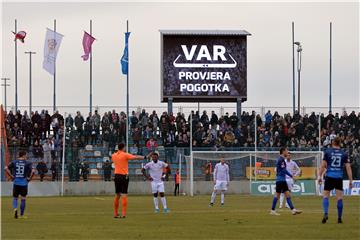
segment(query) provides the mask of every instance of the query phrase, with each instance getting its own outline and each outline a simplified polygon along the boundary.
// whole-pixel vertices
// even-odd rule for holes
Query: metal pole
[[[330,22],[330,51],[329,68],[329,111],[332,111],[332,22]]]
[[[318,150],[321,151],[321,113],[319,113],[319,119],[318,117],[319,124],[318,122],[319,128],[318,133],[319,135],[318,149],[319,148]]]
[[[18,109],[18,101],[17,84],[17,40],[15,39],[15,67],[15,113]],[[15,18],[15,35],[17,32],[17,21]]]
[[[298,105],[297,110],[298,108],[298,113],[301,114],[300,111],[300,70],[298,70]]]
[[[199,116],[201,116],[200,111],[200,102],[198,102],[198,110]]]
[[[294,22],[292,22],[292,54],[293,70],[293,115],[295,112],[295,64],[294,47]]]
[[[36,52],[28,51],[29,52],[25,52],[25,54],[29,54],[29,115],[31,115],[32,109],[32,54],[36,54]]]
[[[61,196],[65,195],[64,194],[64,174],[65,158],[65,145],[66,147],[65,141],[66,137],[65,139],[66,131],[66,117],[64,120],[64,124],[63,141],[63,146],[62,153],[63,151],[62,160],[62,171],[61,188]],[[65,114],[64,116],[66,116],[66,111]]]
[[[193,141],[192,118],[192,114],[190,114],[190,125],[189,123],[190,129],[190,196],[193,196],[194,185],[193,180],[194,182],[193,164],[193,153],[192,149]]]
[[[129,145],[128,147],[129,139],[129,61],[129,42],[127,46],[128,54],[128,63],[127,80],[127,84],[126,107],[126,150],[128,153]],[[126,23],[127,27],[127,34],[129,31],[129,24],[128,19]]]
[[[54,84],[53,89],[53,112],[55,112],[56,108],[56,61],[54,61],[54,68],[53,83],[54,81],[53,86]],[[56,19],[54,19],[54,39],[56,39]]]
[[[0,79],[4,81],[3,85],[2,83],[1,86],[4,86],[4,103],[5,111],[7,111],[7,87],[11,85],[6,83],[11,79],[9,78],[2,78]]]
[[[90,112],[92,112],[92,50],[91,48],[90,55]],[[92,20],[90,20],[90,34],[92,37]]]

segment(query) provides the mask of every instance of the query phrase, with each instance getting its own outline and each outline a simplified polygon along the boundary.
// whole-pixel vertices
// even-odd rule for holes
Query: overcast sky
[[[333,21],[333,107],[359,107],[359,3],[3,3],[2,14],[2,77],[10,77],[11,81],[8,90],[8,105],[14,105],[14,44],[13,40],[14,18],[18,20],[18,30],[25,30],[28,34],[24,44],[18,42],[18,83],[19,105],[28,105],[29,101],[28,87],[29,57],[23,53],[29,50],[38,52],[33,58],[33,105],[52,106],[53,84],[52,76],[42,69],[43,50],[46,27],[53,28],[53,19],[57,19],[57,31],[64,36],[57,58],[57,105],[89,106],[89,63],[82,60],[82,37],[84,29],[89,31],[89,20],[93,19],[93,36],[97,39],[93,45],[93,105],[124,106],[126,98],[126,77],[122,75],[119,60],[123,52],[124,42],[123,34],[126,30],[126,19],[128,19],[131,33],[130,42],[130,106],[166,106],[160,103],[160,38],[159,29],[168,29],[245,30],[253,34],[248,39],[248,101],[243,104],[244,107],[260,106],[285,107],[292,107],[292,82],[291,21],[295,21],[295,39],[303,44],[303,56],[301,90],[301,106],[328,107],[329,71],[329,22]],[[234,108],[236,104],[220,104]]]

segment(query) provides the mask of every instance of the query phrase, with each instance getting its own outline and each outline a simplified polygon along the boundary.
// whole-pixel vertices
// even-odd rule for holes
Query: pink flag
[[[95,39],[96,41],[96,39],[85,31],[84,32],[83,40],[82,44],[83,42],[83,47],[85,55],[82,56],[83,60],[86,61],[89,59],[89,55],[91,52],[92,43],[93,43]]]

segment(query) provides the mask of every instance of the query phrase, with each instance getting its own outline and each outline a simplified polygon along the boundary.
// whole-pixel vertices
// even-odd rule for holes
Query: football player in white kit
[[[164,214],[169,212],[167,205],[164,192],[164,183],[163,168],[167,167],[168,164],[158,160],[159,155],[160,154],[156,151],[151,154],[152,161],[147,163],[142,169],[142,172],[145,177],[150,181],[151,181],[151,185],[152,191],[154,198],[155,213],[159,213],[158,195],[159,193],[163,207]],[[149,175],[145,174],[147,169],[149,170]]]
[[[210,207],[214,204],[216,196],[217,191],[221,191],[221,206],[225,205],[224,204],[224,194],[227,189],[230,180],[229,173],[229,166],[225,163],[225,159],[221,158],[219,163],[216,164],[214,170],[213,175],[214,179],[214,188],[211,196],[211,200],[209,205]]]
[[[287,171],[291,173],[294,176],[299,176],[301,171],[295,161],[291,160],[291,155],[289,151],[286,157],[286,167]],[[286,175],[286,182],[288,186],[289,191],[291,192],[292,188],[293,188],[294,182],[293,178],[290,177]],[[280,198],[279,208],[281,209],[283,207],[284,197],[284,193],[281,193]],[[286,202],[286,207],[289,208],[288,204]]]

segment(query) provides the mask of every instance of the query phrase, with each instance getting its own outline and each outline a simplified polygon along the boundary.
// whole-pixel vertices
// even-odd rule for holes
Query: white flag
[[[54,75],[55,71],[55,65],[57,53],[61,43],[63,36],[63,35],[53,31],[52,30],[47,28],[44,49],[44,53],[43,68],[48,72],[53,75]]]

